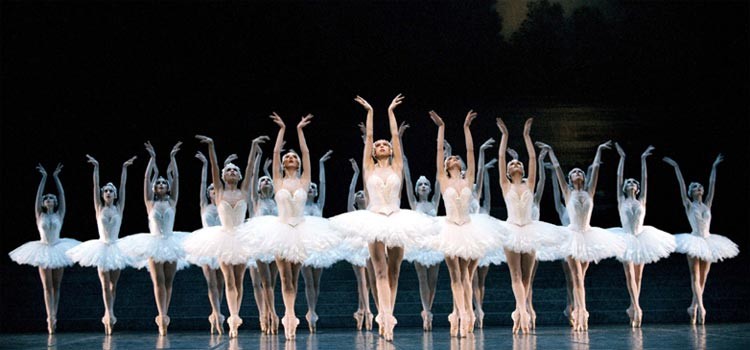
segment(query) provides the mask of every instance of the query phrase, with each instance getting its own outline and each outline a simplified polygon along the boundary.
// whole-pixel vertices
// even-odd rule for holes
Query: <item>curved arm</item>
[[[215,147],[214,141],[210,138],[205,136],[200,135],[196,135],[196,138],[199,139],[202,143],[206,143],[208,146],[208,152],[211,169],[212,179],[214,185],[216,196],[217,202],[221,200],[224,188],[223,183],[221,179],[221,173],[218,164]]]
[[[530,131],[533,120],[533,118],[528,118],[525,123],[524,128],[523,134],[525,143],[529,157],[528,164],[527,184],[530,190],[534,191],[536,186],[537,176],[537,166],[536,151],[533,143],[530,136]]]
[[[275,123],[279,126],[279,130],[277,134],[277,138],[274,147],[272,158],[272,177],[274,184],[275,188],[279,188],[280,184],[278,183],[281,179],[281,156],[280,156],[285,130],[285,125],[282,120],[280,116],[274,112],[271,116]]]
[[[373,110],[369,103],[360,96],[356,96],[355,100],[366,109],[367,113],[365,124],[363,142],[364,142],[362,166],[364,174],[363,173],[363,178],[367,177],[374,166],[374,161],[372,157],[373,145]]]
[[[148,210],[150,210],[149,204],[153,198],[153,191],[152,187],[153,181],[149,178],[156,167],[155,162],[155,155],[153,147],[150,142],[146,142],[146,147],[150,154],[150,158],[148,163],[144,177],[144,201],[146,204]]]
[[[414,184],[412,181],[408,159],[406,155],[402,153],[404,183],[406,188],[408,202],[411,210],[416,210],[417,203],[417,199],[414,192]],[[403,139],[402,139],[404,131],[409,127],[408,124],[404,124],[402,121],[402,125],[399,129],[399,138],[403,147]]]
[[[176,155],[180,148],[179,148],[182,143],[180,140],[173,148],[170,154],[170,162],[168,166],[167,176],[170,183],[170,188],[172,203],[173,206],[176,206],[179,196],[179,174],[176,159]]]
[[[251,149],[248,156],[248,159],[245,171],[245,178],[240,187],[241,191],[252,201],[253,197],[252,193],[256,179],[256,170],[258,166],[256,163],[259,159],[258,155],[261,151],[260,144],[270,139],[268,136],[263,135],[256,138],[252,141]]]
[[[646,159],[651,153],[651,151],[655,148],[652,146],[650,144],[641,156],[641,188],[640,195],[639,199],[644,206],[646,205],[647,191],[647,170]]]
[[[43,203],[43,199],[42,201],[44,187],[47,177],[47,173],[40,163],[37,168],[42,175],[38,188],[36,196],[35,205],[35,216],[38,221],[42,213],[41,207]]]
[[[497,160],[498,159],[494,158],[489,162],[484,165],[483,170],[484,175],[483,176],[482,193],[483,192],[482,196],[483,198],[482,207],[488,214],[491,209],[491,191],[489,169],[493,167]]]
[[[262,157],[262,152],[263,154],[262,148],[259,147],[258,152],[256,155],[254,162],[254,166],[251,179],[251,183],[249,191],[250,192],[251,204],[254,206],[258,204],[259,198],[258,184],[260,175],[260,165]]]
[[[356,183],[358,179],[360,170],[355,160],[350,158],[349,160],[352,166],[354,172],[349,187],[348,197],[347,204],[347,210],[350,212],[356,210],[354,205],[355,199],[355,193]]]
[[[478,159],[477,163],[477,167],[475,185],[475,194],[480,200],[483,196],[484,179],[486,175],[485,166],[485,151],[493,142],[494,144],[494,139],[491,138],[486,141],[480,147]]]
[[[471,122],[477,117],[477,113],[471,110],[467,113],[464,124],[464,129],[466,149],[466,163],[467,168],[466,173],[466,179],[470,182],[475,181],[476,171],[476,164],[474,152],[474,147],[472,135],[470,129]]]
[[[62,164],[58,163],[57,167],[53,173],[53,177],[55,182],[58,193],[58,208],[57,212],[59,215],[61,220],[63,220],[65,216],[66,210],[66,203],[65,196],[62,184],[59,178],[59,173],[62,168]]]
[[[440,182],[445,180],[447,176],[444,164],[444,139],[445,127],[444,123],[434,110],[429,112],[431,118],[435,123],[438,127],[438,131],[436,147],[436,159],[437,181],[435,182]]]
[[[93,172],[93,196],[95,209],[95,213],[98,214],[103,204],[101,198],[99,182],[99,163],[94,158],[87,154],[87,162],[88,162],[94,165]]]
[[[264,162],[263,170],[264,174],[264,176],[269,176],[267,177],[271,178],[273,177],[270,171],[270,168],[273,163],[273,159],[271,158],[267,158]]]
[[[553,168],[555,172],[558,185],[560,190],[563,195],[564,203],[567,203],[569,195],[569,189],[559,162],[551,146],[548,145],[541,142],[536,142],[536,145],[541,148],[548,148],[548,154],[552,163]],[[561,216],[562,215],[560,209],[556,208]]]
[[[396,174],[401,174],[403,170],[403,151],[399,135],[399,126],[396,120],[394,109],[403,101],[403,97],[400,93],[394,99],[388,109],[389,124],[392,143],[393,160],[391,166]]]
[[[586,189],[590,196],[594,196],[596,189],[600,167],[601,161],[601,152],[603,149],[607,149],[611,148],[612,141],[607,141],[607,142],[600,144],[597,149],[596,155],[592,163],[591,170],[591,175],[588,186]]]
[[[542,196],[545,188],[546,178],[546,172],[544,164],[544,160],[547,155],[548,151],[547,149],[542,149],[538,158],[537,165],[539,175],[538,176],[538,181],[536,184],[536,189],[534,193],[534,203],[539,207],[541,202]]]
[[[331,154],[332,154],[332,150],[328,150],[319,160],[319,184],[318,188],[319,190],[319,194],[317,204],[319,208],[321,215],[322,215],[325,204],[326,196],[326,187],[325,168],[324,163],[329,159]]]
[[[564,217],[566,209],[564,203],[561,201],[560,184],[558,177],[554,173],[552,177],[553,194],[555,209],[562,224],[563,224],[562,219]],[[549,166],[551,171],[555,171],[551,164]]]
[[[134,156],[128,160],[123,163],[122,167],[120,183],[120,193],[118,197],[118,207],[121,218],[124,214],[126,194],[127,170],[128,166],[132,165],[137,156]],[[94,186],[98,192],[99,188],[98,184]],[[98,169],[97,171],[97,178],[98,176]]]
[[[723,161],[723,155],[719,154],[713,164],[711,173],[709,181],[709,187],[706,196],[705,202],[706,206],[710,209],[711,207],[715,191],[716,179],[717,167],[719,163]]]
[[[668,157],[664,157],[663,160],[674,167],[675,172],[678,182],[679,187],[680,185],[680,192],[683,204],[686,209],[690,206],[690,201],[687,194],[687,188],[683,177],[680,170],[679,165],[675,161]]]
[[[617,172],[616,190],[618,205],[621,203],[625,196],[625,193],[623,192],[624,174],[624,169],[625,159],[626,155],[624,151],[618,143],[615,143],[615,146],[620,158],[618,165]],[[645,166],[645,163],[642,165]]]
[[[305,189],[310,185],[311,181],[311,166],[310,153],[306,141],[303,130],[304,127],[310,123],[310,119],[313,117],[310,113],[307,116],[303,117],[297,127],[297,131],[302,158],[302,171],[300,175],[301,182]]]
[[[507,127],[501,118],[497,118],[496,121],[498,127],[501,133],[501,137],[500,144],[498,150],[498,163],[499,181],[503,194],[505,194],[510,183],[509,179],[507,177],[507,170],[506,153],[508,141],[508,132]]]
[[[208,162],[204,155],[199,151],[196,154],[196,158],[202,161],[201,175],[199,203],[202,212],[205,207],[209,204],[209,200],[206,194],[207,190],[207,172]]]

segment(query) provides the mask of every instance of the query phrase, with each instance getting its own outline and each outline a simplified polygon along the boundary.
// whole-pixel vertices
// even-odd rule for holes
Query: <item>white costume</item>
[[[339,242],[333,248],[320,251],[312,251],[303,263],[304,266],[310,266],[314,268],[328,268],[340,260],[344,259],[345,253],[349,253],[341,250],[345,248],[340,237]],[[319,206],[312,204],[314,205],[305,205],[304,212],[305,217],[322,217],[322,213]]]
[[[570,256],[577,260],[587,262],[597,262],[602,259],[618,256],[622,256],[626,248],[625,242],[620,236],[605,229],[590,226],[590,221],[593,208],[593,200],[586,191],[574,190],[570,190],[566,207],[571,224],[567,227],[570,232],[570,236],[564,247],[564,251]]]
[[[186,267],[189,265],[185,258],[185,252],[182,246],[182,242],[189,233],[187,232],[172,232],[175,218],[175,209],[169,205],[168,201],[155,201],[152,209],[148,215],[149,229],[150,233],[140,233],[131,235],[121,239],[121,246],[125,253],[136,259],[134,267],[140,268],[147,266],[149,257],[158,263],[169,262],[176,262],[178,270]]]
[[[118,209],[114,207],[104,207],[97,216],[97,224],[99,235],[99,239],[89,240],[67,251],[66,254],[74,261],[83,266],[96,267],[102,271],[119,270],[123,269],[134,264],[133,259],[124,252],[122,248],[122,242],[118,239],[122,218]]]
[[[444,260],[445,256],[442,251],[432,249],[411,247],[407,247],[404,251],[404,255],[403,260],[411,262],[415,262],[427,267],[439,264]],[[431,202],[421,203],[423,202],[417,202],[417,206],[416,211],[427,215],[431,217],[437,217],[437,211],[434,207]]]
[[[47,269],[55,269],[73,265],[74,263],[66,254],[67,250],[81,243],[76,240],[68,238],[59,238],[62,222],[58,213],[48,214],[42,213],[37,221],[37,225],[40,235],[40,240],[28,242],[20,246],[9,253],[10,258],[17,263],[30,265],[40,267]]]
[[[617,233],[626,243],[626,249],[617,259],[622,262],[631,262],[637,264],[645,264],[655,262],[670,255],[675,249],[675,236],[651,226],[647,226],[643,225],[646,212],[645,207],[640,201],[633,199],[624,199],[618,208],[622,227],[616,228],[610,228],[609,231]]]
[[[197,230],[188,236],[183,243],[185,249],[191,262],[216,261],[216,269],[220,262],[231,265],[247,263],[251,256],[249,236],[238,228],[243,224],[247,210],[247,204],[245,200],[240,200],[233,206],[226,201],[221,200],[216,207],[216,212],[218,216],[218,225],[213,225],[206,227],[208,220],[204,223],[204,228]],[[208,217],[210,221],[213,217]]]
[[[683,233],[675,235],[676,243],[677,244],[676,251],[697,258],[710,262],[716,262],[736,256],[739,252],[738,246],[725,236],[710,233],[711,213],[710,209],[702,203],[697,206],[691,203],[690,214],[688,217],[693,233]]]
[[[523,192],[519,195],[517,191],[511,189],[504,195],[508,216],[507,221],[502,222],[508,234],[503,237],[503,246],[508,250],[521,253],[537,252],[537,260],[546,261],[559,259],[565,256],[560,248],[561,242],[565,241],[566,234],[561,228],[555,225],[533,219],[534,215],[534,195],[528,187],[524,186]]]

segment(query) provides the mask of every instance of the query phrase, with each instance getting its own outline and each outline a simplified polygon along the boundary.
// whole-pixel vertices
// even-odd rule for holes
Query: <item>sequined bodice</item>
[[[97,218],[97,223],[100,241],[101,240],[108,243],[116,241],[118,239],[122,218],[119,211],[116,207],[104,207]]]
[[[201,221],[204,228],[206,227],[217,226],[221,225],[221,223],[218,212],[217,206],[213,204],[208,204],[203,210],[201,217]]]
[[[401,178],[391,170],[391,173],[384,179],[379,176],[374,174],[370,175],[366,183],[369,199],[368,210],[382,214],[389,215],[395,212],[399,211],[400,204]]]
[[[59,238],[62,224],[62,221],[59,214],[54,213],[52,214],[41,214],[37,223],[38,228],[40,235],[41,241],[45,243],[52,244],[56,243]]]
[[[162,236],[170,236],[172,233],[175,217],[175,209],[170,205],[168,201],[154,201],[153,207],[148,216],[149,222],[149,229],[151,234]]]
[[[473,197],[471,189],[465,186],[459,193],[453,186],[448,188],[443,191],[443,198],[446,210],[446,220],[447,220],[458,225],[462,225],[470,221],[470,207]]]
[[[237,226],[243,223],[244,221],[247,209],[247,204],[245,200],[238,200],[233,207],[229,202],[223,200],[219,202],[217,209],[220,222],[221,225],[226,228],[232,228]]]
[[[578,190],[571,190],[569,194],[568,201],[566,204],[567,211],[570,222],[570,226],[576,229],[582,230],[586,230],[590,228],[590,221],[593,209],[593,200],[586,191]]]
[[[624,231],[631,234],[638,235],[642,230],[646,212],[645,213],[645,208],[640,201],[630,198],[622,200],[618,208],[621,224]]]
[[[292,193],[286,189],[281,189],[276,192],[275,197],[278,209],[278,216],[280,221],[290,225],[295,226],[304,221],[304,210],[307,199],[307,191],[301,188],[299,188]]]
[[[418,201],[416,204],[416,211],[433,217],[437,215],[437,210],[431,201]]]
[[[701,203],[697,203],[693,202],[690,207],[688,218],[690,225],[692,229],[692,234],[697,235],[704,237],[708,237],[710,235],[711,211],[705,204]]]
[[[518,192],[512,189],[504,196],[508,215],[507,222],[510,223],[521,226],[531,223],[532,217],[533,194],[528,187],[524,186],[524,189],[519,196]]]
[[[259,199],[256,207],[254,215],[256,216],[271,215],[275,216],[278,215],[278,210],[277,205],[274,199],[270,198],[264,199]]]

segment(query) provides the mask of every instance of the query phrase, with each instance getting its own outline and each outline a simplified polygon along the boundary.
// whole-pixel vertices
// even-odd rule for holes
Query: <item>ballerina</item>
[[[486,214],[471,214],[470,204],[474,197],[473,193],[475,170],[474,152],[470,126],[477,114],[471,110],[467,114],[463,125],[467,154],[465,167],[460,157],[453,155],[446,158],[443,153],[445,123],[434,111],[430,111],[430,117],[438,127],[436,166],[446,212],[446,216],[440,218],[440,234],[430,238],[431,247],[444,253],[447,267],[450,275],[453,300],[456,311],[448,316],[451,336],[465,337],[472,331],[475,319],[472,303],[472,279],[479,259],[491,251],[500,248],[502,243],[500,239],[502,228],[499,220],[493,218]]]
[[[173,228],[177,204],[179,197],[179,175],[175,157],[180,148],[181,142],[176,143],[170,153],[170,161],[167,172],[167,179],[160,176],[156,163],[156,157],[154,149],[150,142],[146,142],[145,146],[150,155],[149,161],[144,178],[144,200],[148,215],[150,233],[143,233],[131,235],[122,239],[122,247],[127,254],[133,257],[138,268],[147,266],[153,285],[153,291],[158,311],[158,315],[155,319],[160,336],[166,335],[170,320],[168,314],[172,291],[172,287],[175,275],[178,270],[188,266],[182,246],[182,241],[188,233],[184,232],[173,232]]]
[[[332,249],[321,252],[312,252],[304,263],[301,270],[305,284],[305,291],[308,307],[308,311],[306,315],[309,331],[313,334],[316,330],[316,325],[318,318],[316,311],[317,302],[320,291],[320,282],[323,269],[329,267],[338,261],[341,255],[337,249]],[[323,211],[325,203],[326,193],[325,168],[324,163],[331,158],[332,151],[330,150],[319,159],[319,177],[320,187],[312,181],[308,189],[307,199],[304,210],[304,215],[323,217]],[[314,200],[318,197],[317,201]]]
[[[703,302],[703,293],[705,289],[707,277],[711,263],[734,257],[739,253],[738,246],[725,236],[710,232],[711,214],[711,208],[715,190],[717,165],[723,161],[723,155],[719,154],[713,164],[709,180],[709,187],[704,201],[704,188],[700,183],[692,182],[686,187],[678,164],[670,158],[666,157],[662,160],[674,167],[679,185],[682,201],[692,232],[676,234],[676,252],[686,254],[691,276],[691,284],[693,295],[692,302],[687,311],[692,324],[705,324],[706,311]]]
[[[511,277],[512,287],[516,302],[516,309],[511,315],[514,324],[512,330],[514,334],[521,332],[528,334],[534,322],[535,315],[529,307],[528,298],[532,284],[533,272],[536,262],[536,250],[551,250],[553,246],[559,243],[564,234],[557,226],[534,219],[533,213],[534,193],[536,187],[537,165],[536,152],[530,136],[530,132],[533,118],[528,118],[524,125],[523,136],[529,157],[528,166],[528,177],[524,178],[524,165],[517,158],[505,163],[508,139],[508,131],[507,127],[501,118],[497,118],[497,123],[502,135],[498,152],[499,176],[499,181],[508,212],[508,220],[504,223],[510,233],[504,239],[504,250]]]
[[[369,103],[359,96],[354,99],[365,108],[367,112],[363,160],[363,178],[368,199],[368,210],[351,212],[338,215],[330,219],[336,229],[348,236],[357,236],[367,241],[376,279],[378,298],[378,315],[376,319],[380,327],[379,331],[386,341],[392,341],[396,320],[393,314],[398,285],[398,279],[404,246],[419,245],[423,236],[434,234],[435,228],[433,219],[423,214],[399,208],[403,169],[403,160],[400,140],[398,136],[398,124],[393,110],[404,100],[400,94],[393,99],[388,109],[391,142],[384,140],[373,141],[373,110]]]
[[[286,153],[282,159],[280,154],[286,127],[279,114],[273,113],[271,118],[279,127],[279,131],[274,149],[272,170],[276,202],[278,206],[278,216],[260,216],[249,220],[248,226],[253,238],[252,245],[256,256],[271,254],[275,256],[282,284],[282,296],[284,300],[285,314],[281,321],[284,327],[286,340],[293,340],[296,336],[296,329],[299,323],[294,310],[299,274],[302,263],[313,253],[327,250],[337,246],[340,240],[338,235],[329,228],[327,220],[317,216],[304,216],[304,207],[310,182],[310,157],[303,130],[310,122],[312,115],[304,116],[297,126],[297,130],[302,158],[301,165],[299,156],[293,151]]]
[[[66,212],[66,207],[64,191],[59,176],[63,165],[59,163],[52,174],[57,188],[58,196],[50,193],[43,194],[44,187],[47,177],[47,172],[40,163],[37,167],[42,176],[36,195],[35,206],[36,221],[41,240],[28,242],[20,246],[9,253],[10,258],[18,264],[25,264],[38,267],[39,273],[44,291],[44,298],[47,315],[47,322],[49,335],[55,333],[57,321],[57,313],[60,295],[60,289],[64,268],[75,263],[65,254],[67,250],[79,244],[79,241],[68,238],[60,238],[60,232]]]
[[[588,331],[588,313],[586,309],[585,292],[585,276],[590,262],[596,263],[602,259],[619,256],[626,250],[625,242],[617,235],[602,228],[590,226],[590,221],[593,208],[593,199],[597,183],[602,150],[611,148],[612,141],[608,141],[599,145],[593,162],[590,168],[590,174],[589,178],[580,168],[573,168],[568,175],[569,183],[565,181],[563,172],[552,148],[548,145],[540,142],[535,143],[541,148],[547,148],[550,159],[555,170],[559,185],[564,198],[570,223],[567,227],[569,236],[562,249],[566,253],[573,283],[573,298],[574,304],[571,313],[572,326],[575,331]]]
[[[83,266],[97,267],[102,289],[102,294],[105,310],[102,322],[105,328],[105,334],[110,335],[117,320],[114,314],[114,305],[118,280],[122,269],[134,265],[132,259],[122,251],[118,237],[125,206],[125,190],[127,175],[127,168],[134,163],[135,156],[123,163],[120,184],[121,193],[118,197],[117,188],[111,183],[107,183],[104,187],[99,188],[99,164],[97,160],[87,154],[88,162],[94,165],[93,182],[93,195],[96,218],[99,235],[99,239],[87,241],[67,251],[66,254],[74,261]]]

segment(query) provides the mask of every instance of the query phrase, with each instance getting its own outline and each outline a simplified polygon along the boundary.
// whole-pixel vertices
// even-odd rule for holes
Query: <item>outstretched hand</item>
[[[156,156],[154,148],[150,142],[151,141],[146,141],[144,144],[147,151],[152,158],[156,158],[154,157]]]
[[[213,144],[213,140],[209,137],[202,135],[197,135],[195,136],[201,143],[212,144]]]
[[[530,132],[533,121],[533,117],[527,119],[524,125],[524,130],[523,132],[525,136],[531,135],[530,134]]]
[[[98,161],[91,156],[87,154],[86,153],[87,161],[87,162],[92,164],[96,167],[100,166],[99,165]]]
[[[480,151],[484,151],[487,149],[491,148],[495,142],[494,138],[490,138],[484,142],[480,147]]]
[[[58,163],[55,170],[54,169],[53,176],[56,177],[57,177],[61,171],[63,167],[62,163]]]
[[[724,157],[722,154],[719,154],[713,164],[713,167],[715,167],[720,163],[723,161]]]
[[[486,171],[486,169],[489,169],[494,168],[494,167],[498,160],[496,159],[498,158],[494,158],[488,162],[484,165]]]
[[[178,141],[173,147],[170,153],[170,157],[173,157],[179,152],[182,141]]]
[[[507,127],[502,119],[503,118],[498,117],[497,119],[496,117],[496,123],[498,127],[502,134],[508,134],[508,130]]]
[[[225,166],[238,158],[237,154],[231,154],[225,159],[224,163],[224,167]]]
[[[604,149],[611,149],[612,147],[613,142],[610,140],[607,141],[599,145],[598,148],[599,150]]]
[[[269,116],[273,121],[276,124],[281,128],[284,129],[285,127],[285,125],[282,119],[276,112],[272,112],[272,115]]]
[[[552,148],[551,146],[545,143],[538,141],[536,141],[535,144],[538,147],[543,150],[544,149],[546,149],[551,150]]]
[[[655,147],[651,145],[649,145],[646,150],[642,153],[641,158],[645,158],[651,155],[653,150],[655,149]]]
[[[202,152],[198,151],[195,155],[195,157],[202,161],[203,163],[207,163],[207,160],[205,156]]]
[[[46,177],[47,175],[47,173],[44,167],[43,167],[40,162],[36,167],[41,174]]]
[[[509,147],[506,149],[506,153],[511,156],[512,159],[517,160],[519,156],[518,155],[517,151],[514,149]]]
[[[301,129],[310,124],[311,120],[313,117],[313,115],[311,114],[307,114],[306,116],[302,117],[301,121],[298,123],[297,128],[300,129]]]
[[[429,110],[429,115],[430,117],[437,126],[440,127],[444,126],[444,123],[442,119],[436,112],[431,110],[430,112]]]
[[[399,137],[402,137],[406,129],[407,129],[411,126],[404,121],[402,121],[399,127],[398,132]]]
[[[363,98],[357,95],[354,100],[364,107],[367,111],[371,111],[372,110],[372,106]]]
[[[625,152],[619,144],[620,143],[615,142],[615,146],[618,153],[621,158],[625,158],[626,156]],[[645,155],[645,152],[644,153]]]
[[[547,156],[549,152],[549,148],[542,148],[539,154],[538,158],[542,160]]]
[[[330,159],[330,157],[333,152],[332,150],[328,150],[320,159],[319,162],[321,163],[326,161]]]
[[[465,119],[464,126],[465,127],[469,127],[474,119],[476,119],[477,115],[477,113],[472,110],[470,110],[467,114]]]
[[[260,144],[270,140],[270,137],[266,135],[262,135],[258,137],[257,136],[254,140],[253,138],[252,144]]]
[[[137,156],[133,156],[133,157],[129,159],[123,163],[123,167],[127,167],[133,164],[135,159],[137,159]]]
[[[403,94],[398,94],[392,101],[389,107],[389,111],[391,111],[395,109],[399,104],[401,104],[404,98],[402,95]]]

